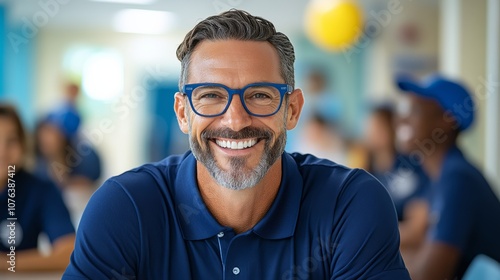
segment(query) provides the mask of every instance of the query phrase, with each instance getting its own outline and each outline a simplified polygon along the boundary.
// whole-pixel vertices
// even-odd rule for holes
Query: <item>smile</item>
[[[255,139],[250,139],[241,141],[231,140],[222,140],[216,139],[215,142],[219,147],[235,150],[239,150],[249,148],[255,145],[258,141],[254,138]]]

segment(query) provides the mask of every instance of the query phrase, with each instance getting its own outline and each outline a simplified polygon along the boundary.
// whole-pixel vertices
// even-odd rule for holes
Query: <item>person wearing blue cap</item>
[[[479,170],[468,161],[457,146],[457,138],[464,131],[472,126],[477,108],[469,92],[462,84],[439,75],[433,75],[423,81],[417,81],[405,76],[398,77],[396,82],[399,88],[406,94],[403,99],[397,131],[398,146],[414,161],[421,163],[432,181],[428,198],[428,217],[425,225],[424,235],[411,246],[402,246],[402,252],[413,279],[460,279],[473,259],[482,253],[500,262],[500,202]]]

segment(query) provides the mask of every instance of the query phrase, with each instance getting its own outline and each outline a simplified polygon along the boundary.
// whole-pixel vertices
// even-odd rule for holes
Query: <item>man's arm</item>
[[[405,208],[405,213],[404,220],[399,223],[399,227],[400,235],[401,240],[400,245],[402,253],[405,251],[411,251],[419,248],[425,241],[426,233],[428,229],[429,214],[428,203],[423,200],[416,200],[410,202]]]
[[[359,170],[342,186],[343,190],[337,202],[335,221],[336,229],[333,236],[336,246],[331,265],[332,275],[331,279],[392,279],[397,280],[410,279],[399,252],[399,234],[396,213],[392,201],[384,187],[375,179],[364,171]]]
[[[120,184],[112,180],[108,180],[96,192],[91,198],[82,217],[77,234],[74,252],[71,257],[70,264],[63,275],[63,279],[127,279],[137,274],[140,252],[140,242],[139,223],[134,203]]]
[[[407,262],[409,270],[413,280],[442,279],[453,279],[455,269],[460,257],[460,251],[454,247],[444,243],[428,241],[423,246],[416,254],[418,254],[413,257],[411,262]]]

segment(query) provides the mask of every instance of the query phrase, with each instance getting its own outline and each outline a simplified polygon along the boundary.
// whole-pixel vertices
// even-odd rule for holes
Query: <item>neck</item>
[[[438,180],[441,173],[443,160],[446,154],[453,145],[452,143],[444,143],[441,145],[436,145],[436,149],[432,153],[424,154],[424,157],[422,165],[423,168],[427,174],[433,181]]]
[[[208,172],[203,164],[197,162],[197,179],[201,196],[208,209],[215,218],[221,225],[233,228],[236,233],[242,233],[254,227],[265,215],[271,206],[278,192],[281,181],[282,172],[281,167],[282,163],[280,158],[269,170],[265,176],[256,186],[242,190],[231,190],[217,184]]]

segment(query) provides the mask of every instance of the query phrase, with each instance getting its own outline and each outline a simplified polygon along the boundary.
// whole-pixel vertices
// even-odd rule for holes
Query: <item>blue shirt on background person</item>
[[[462,256],[457,268],[457,273],[461,278],[474,258],[480,254],[486,255],[500,262],[500,202],[481,173],[472,165],[468,161],[457,147],[453,147],[448,152],[444,160],[440,177],[431,187],[430,206],[430,213],[431,221],[428,238],[434,241],[449,244],[460,249]]]
[[[367,173],[361,170],[354,170],[309,155],[283,154],[283,180],[278,194],[268,213],[253,229],[238,235],[230,228],[220,225],[205,207],[198,190],[196,179],[196,160],[190,152],[182,156],[171,156],[158,163],[145,165],[108,180],[92,197],[82,218],[78,231],[75,251],[63,279],[227,279],[409,279],[399,252],[399,236],[396,217],[390,198],[383,186]]]
[[[38,178],[21,169],[16,172],[14,177],[15,181],[15,199],[16,235],[15,246],[16,250],[36,249],[38,245],[38,238],[41,233],[46,234],[51,243],[63,236],[70,234],[74,234],[74,228],[70,219],[69,213],[63,201],[60,191],[51,183]],[[0,251],[9,251],[12,244],[8,243],[9,232],[7,228],[9,215],[7,210],[8,200],[8,187],[0,193],[0,205],[5,206],[4,211],[0,211]]]
[[[405,207],[412,201],[416,199],[425,200],[428,196],[430,180],[423,170],[421,166],[412,163],[411,159],[407,156],[401,154],[397,154],[392,167],[390,171],[382,172],[371,171],[371,174],[381,182],[387,189],[394,203],[399,221],[404,220],[405,214]]]

